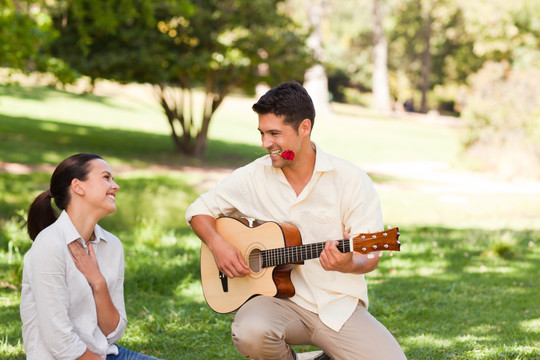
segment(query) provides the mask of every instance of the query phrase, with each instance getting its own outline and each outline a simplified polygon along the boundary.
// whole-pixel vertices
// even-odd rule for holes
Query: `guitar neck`
[[[318,258],[324,249],[326,242],[317,242],[319,243],[304,244],[304,245],[272,249],[270,249],[261,251],[262,267],[278,266],[280,265],[296,263],[311,259]],[[338,250],[344,253],[352,251],[349,239],[338,240],[338,244],[337,246]]]
[[[375,251],[400,251],[399,232],[398,227],[375,233],[361,234],[354,238],[338,240],[337,249],[343,253],[354,251],[366,254]],[[295,263],[300,263],[306,260],[318,258],[324,249],[326,242],[318,242],[296,246],[263,250],[257,258],[259,267],[265,267],[276,266]]]

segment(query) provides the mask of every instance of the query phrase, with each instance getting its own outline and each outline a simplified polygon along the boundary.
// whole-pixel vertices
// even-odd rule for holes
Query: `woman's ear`
[[[84,195],[85,191],[84,184],[78,179],[74,178],[71,183],[70,187],[72,191],[76,194],[80,195],[80,196]]]

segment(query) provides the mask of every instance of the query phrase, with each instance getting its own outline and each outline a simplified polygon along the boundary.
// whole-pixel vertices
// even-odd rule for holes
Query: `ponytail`
[[[90,162],[95,159],[103,159],[97,154],[79,153],[71,156],[61,162],[56,168],[52,175],[50,183],[50,189],[37,196],[29,208],[27,223],[27,229],[30,237],[33,241],[40,232],[48,226],[55,222],[58,216],[51,203],[51,199],[54,199],[56,206],[61,210],[65,210],[70,201],[70,195],[69,188],[73,179],[86,180],[90,169]]]
[[[49,189],[48,191],[44,192],[37,196],[29,208],[27,224],[27,230],[31,239],[34,240],[39,233],[54,222],[57,218],[57,213],[53,208],[51,203],[52,195]]]

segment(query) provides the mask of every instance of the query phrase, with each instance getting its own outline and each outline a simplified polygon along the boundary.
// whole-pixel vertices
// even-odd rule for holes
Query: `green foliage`
[[[63,7],[50,10],[53,15],[53,27],[59,32],[59,36],[52,44],[51,52],[81,73],[94,79],[99,78],[108,78],[126,82],[138,80],[142,83],[166,81],[162,69],[165,65],[163,42],[167,37],[156,31],[156,19],[154,19],[154,9],[156,2],[151,0],[131,1],[80,1],[67,1]],[[178,15],[186,12],[181,9]]]
[[[437,108],[445,112],[459,112],[460,97],[454,93],[451,98],[441,96],[440,87],[447,94],[453,93],[452,88],[466,85],[469,76],[477,72],[486,60],[497,61],[505,60],[524,69],[538,63],[540,59],[538,48],[539,31],[538,14],[540,10],[540,2],[524,0],[501,2],[496,0],[470,1],[389,0],[384,2],[384,26],[388,41],[388,62],[391,92],[396,101],[402,103],[408,100],[414,100],[417,110],[419,94],[423,87],[422,71],[429,71],[428,93],[428,103],[429,108]],[[349,101],[343,94],[348,87],[368,93],[371,89],[373,41],[373,30],[372,2],[361,2],[349,0],[325,1],[327,6],[324,16],[323,36],[325,65],[334,99],[338,101]],[[305,19],[305,7],[308,2],[301,0],[289,0],[297,19]],[[429,49],[429,57],[424,53]],[[349,98],[357,101],[357,96]]]
[[[101,225],[118,235],[124,245],[126,257],[125,295],[129,323],[120,345],[167,359],[241,359],[231,341],[229,329],[234,315],[215,314],[205,303],[199,279],[199,241],[183,219],[185,209],[214,178],[204,177],[196,166],[182,158],[167,156],[168,139],[164,129],[147,129],[140,118],[141,106],[137,101],[121,101],[116,97],[79,96],[48,88],[22,88],[11,86],[0,90],[0,160],[13,164],[0,174],[0,358],[24,360],[20,329],[19,302],[22,258],[31,243],[25,236],[24,213],[33,197],[48,186],[52,165],[67,155],[83,150],[101,153],[111,164],[121,188],[117,197],[118,212],[103,219]],[[383,257],[377,270],[368,275],[371,313],[394,333],[410,360],[438,359],[485,360],[535,360],[539,358],[539,326],[540,310],[537,305],[537,290],[540,286],[540,232],[537,227],[538,200],[534,195],[485,194],[467,206],[437,202],[428,179],[419,184],[416,180],[372,174],[384,205],[385,217],[400,227],[402,251]],[[449,150],[456,144],[453,131],[403,119],[378,118],[360,108],[342,105],[335,110],[340,116],[319,120],[314,135],[321,146],[352,161],[362,162],[375,161],[450,160]],[[256,156],[258,136],[251,114],[245,115],[243,110],[252,104],[252,99],[235,98],[238,104],[223,106],[216,119],[216,139],[211,142],[212,165],[228,164],[236,167]],[[465,220],[474,215],[479,221],[475,227],[456,228],[470,225]],[[532,218],[530,231],[520,222],[520,218]],[[66,109],[70,115],[64,119],[58,109]],[[420,192],[414,191],[414,185],[425,185]],[[143,117],[158,117],[157,113],[144,113]],[[297,350],[311,349],[298,345]]]
[[[408,359],[536,359],[539,355],[538,330],[530,327],[539,319],[534,292],[538,284],[538,242],[533,240],[538,236],[538,232],[522,231],[510,232],[515,242],[515,250],[521,254],[517,259],[504,259],[490,253],[489,250],[499,235],[499,231],[485,231],[472,229],[460,230],[431,227],[413,227],[408,229],[401,229],[402,251],[389,258],[383,259],[376,273],[368,275],[371,302],[370,311],[392,330],[405,349]],[[397,330],[392,324],[401,324]]]
[[[504,259],[508,260],[516,257],[516,252],[521,252],[522,249],[518,248],[518,241],[512,232],[505,232],[497,237],[494,241],[491,247],[491,251],[498,256]]]
[[[304,69],[312,62],[305,49],[305,38],[290,19],[276,10],[277,0],[245,0],[177,2],[150,0],[111,2],[101,2],[79,0],[68,2],[66,8],[54,16],[53,23],[60,35],[53,45],[53,53],[81,73],[94,79],[105,78],[123,82],[134,82],[155,84],[160,103],[169,122],[176,151],[191,155],[202,156],[206,150],[208,130],[212,116],[227,95],[238,88],[251,93],[259,81],[273,84],[285,80],[302,78]],[[192,90],[201,86],[206,95],[202,105],[194,105]],[[182,90],[175,92],[166,90],[169,86]],[[259,66],[267,66],[269,71],[261,72]]]
[[[0,41],[0,66],[26,71],[35,70],[37,61],[38,63],[49,56],[40,50],[52,39],[53,33],[50,28],[50,22],[47,16],[38,12],[32,11],[39,5],[32,1],[23,1],[5,0],[0,2]]]
[[[469,155],[476,160],[479,168],[498,172],[505,177],[525,176],[535,178],[540,177],[540,134],[539,130],[540,112],[540,91],[537,85],[540,80],[540,70],[536,68],[523,69],[513,68],[507,63],[487,63],[477,75],[471,79],[472,87],[471,95],[467,99],[463,113],[463,118],[467,123],[469,131],[465,144]]]
[[[429,73],[429,91],[437,84],[450,85],[454,83],[463,84],[466,80],[468,75],[478,70],[484,60],[473,53],[474,43],[478,36],[465,32],[463,4],[452,1],[448,2],[434,1],[409,0],[403,1],[398,0],[389,2],[393,5],[392,25],[388,27],[389,45],[389,70],[393,73],[391,85],[394,97],[402,102],[409,99],[415,100],[414,91],[422,89],[423,73],[426,69]],[[406,77],[406,86],[399,82],[399,77]],[[426,53],[427,50],[430,56],[428,61]]]

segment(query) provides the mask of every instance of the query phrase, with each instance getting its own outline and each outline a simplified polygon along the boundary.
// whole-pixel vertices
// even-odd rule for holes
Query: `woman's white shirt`
[[[120,320],[116,329],[106,336],[98,327],[96,308],[92,290],[85,277],[76,267],[67,245],[73,241],[78,241],[87,249],[84,242],[64,210],[55,222],[38,234],[31,248],[24,257],[23,275],[20,308],[22,323],[23,343],[28,360],[38,359],[42,360],[59,359],[73,360],[79,357],[88,349],[103,358],[108,354],[117,354],[118,350],[114,343],[120,339],[126,329],[127,321],[123,293],[124,271],[124,254],[122,244],[117,237],[96,225],[94,232],[96,238],[92,243],[101,272],[106,280],[111,298],[120,315]]]

